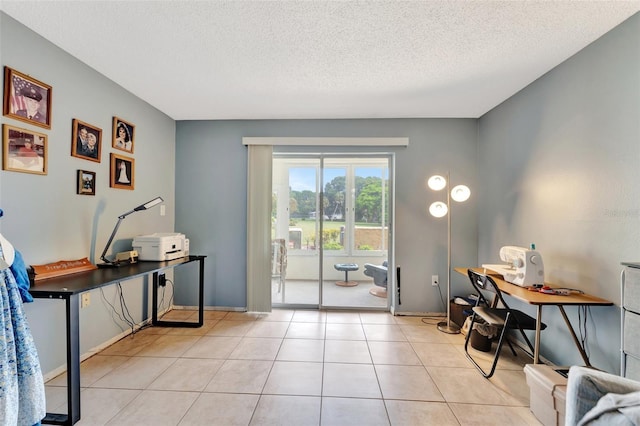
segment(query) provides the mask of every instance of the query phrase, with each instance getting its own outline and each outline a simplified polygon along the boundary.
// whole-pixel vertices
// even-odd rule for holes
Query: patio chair
[[[287,262],[287,247],[285,239],[274,239],[272,242],[272,259],[271,266],[272,278],[278,278],[278,293],[283,292],[286,278]]]
[[[387,297],[388,268],[388,262],[384,261],[381,265],[377,265],[366,263],[364,266],[364,273],[365,275],[373,278],[375,286],[378,286],[370,289],[370,294],[379,297]]]

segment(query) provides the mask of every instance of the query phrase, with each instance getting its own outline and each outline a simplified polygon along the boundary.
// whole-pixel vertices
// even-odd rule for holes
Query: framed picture
[[[38,126],[48,129],[51,129],[51,107],[52,87],[48,85],[17,71],[5,66],[4,83],[4,93],[3,114],[8,117],[23,121]]]
[[[111,153],[110,156],[110,187],[115,188],[133,190],[134,188],[134,171],[135,161],[133,158]]]
[[[91,171],[79,170],[77,172],[77,194],[82,195],[95,195],[96,181],[96,173]]]
[[[46,175],[47,173],[47,135],[3,124],[3,170]]]
[[[134,147],[134,138],[135,126],[117,117],[113,117],[113,130],[112,147],[129,153],[133,153]]]
[[[72,130],[71,153],[72,156],[96,162],[101,162],[101,146],[102,130],[96,127],[76,119],[72,119]]]

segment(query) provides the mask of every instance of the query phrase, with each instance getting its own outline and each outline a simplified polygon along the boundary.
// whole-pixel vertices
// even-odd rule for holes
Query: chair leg
[[[520,332],[528,346],[531,352],[531,356],[534,356],[535,351],[533,346],[532,344],[524,332],[524,330],[519,326],[518,328]]]
[[[475,311],[472,315],[471,325],[465,340],[465,344],[464,348],[466,357],[472,362],[478,371],[480,371],[483,376],[488,379],[488,378],[492,377],[495,372],[497,365],[498,360],[503,343],[506,335],[507,327],[502,327],[499,339],[495,352],[493,360],[490,371],[486,372],[473,358],[470,354],[468,350],[468,346],[475,321]],[[508,314],[506,319],[505,324],[508,324],[509,318]]]
[[[506,341],[513,354],[513,355],[517,357],[517,354],[510,340],[507,337]]]

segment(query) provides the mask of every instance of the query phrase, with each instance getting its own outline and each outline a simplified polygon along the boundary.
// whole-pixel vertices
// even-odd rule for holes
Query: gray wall
[[[15,21],[4,13],[0,13],[0,41],[1,63],[52,86],[52,127],[48,130],[2,116],[0,122],[46,134],[48,138],[48,174],[44,176],[6,171],[0,171],[0,206],[6,215],[0,220],[0,231],[23,255],[27,264],[39,264],[88,257],[93,261],[99,256],[120,214],[159,195],[165,199],[166,216],[160,217],[159,208],[130,215],[123,223],[116,237],[115,250],[123,250],[131,247],[130,241],[133,236],[154,232],[172,232],[174,223],[175,122],[165,115]],[[39,300],[25,307],[45,373],[65,364],[64,302]],[[123,118],[137,126],[133,157],[135,161],[135,191],[109,188],[109,152],[125,153],[111,148],[112,116]],[[122,331],[114,322],[98,291],[93,293],[91,306],[81,310],[81,352],[86,351],[112,338]],[[79,119],[102,129],[102,161],[97,163],[71,156],[72,118]],[[140,321],[147,313],[142,280],[133,280],[123,285],[128,305],[135,319]],[[97,172],[96,196],[76,195],[76,174],[78,169]],[[105,297],[113,302],[116,289],[112,286],[104,290]]]
[[[451,172],[454,183],[467,183],[472,191],[477,190],[476,173],[476,119],[377,119],[373,120],[219,121],[185,121],[176,123],[176,230],[185,233],[190,239],[192,253],[207,254],[205,304],[229,307],[246,307],[246,202],[247,149],[242,144],[242,137],[409,137],[408,148],[396,148],[396,264],[401,267],[402,305],[396,307],[399,312],[441,312],[445,309],[436,288],[431,286],[431,274],[439,274],[444,284],[447,271],[447,219],[433,219],[427,212],[428,205],[444,196],[427,190],[426,179],[433,174]],[[453,206],[453,265],[475,264],[477,257],[476,197],[472,196],[466,204]],[[468,284],[463,276],[453,276],[454,292],[468,294]],[[175,297],[178,304],[195,305],[195,295],[188,290],[188,294],[179,291]],[[306,147],[301,150],[320,152],[319,147]],[[354,152],[353,148],[341,147],[345,151]],[[446,288],[442,287],[443,297],[446,300]]]
[[[499,248],[503,245],[525,245],[534,242],[544,259],[546,280],[556,284],[577,289],[619,303],[621,261],[638,261],[640,236],[640,167],[640,14],[636,15],[583,50],[480,119],[478,140],[480,192],[478,196],[479,263],[496,263]],[[587,347],[595,367],[614,372],[619,372],[620,320],[618,307],[592,307],[586,325]],[[558,365],[582,364],[556,308],[548,307],[543,309],[543,318],[549,327],[542,335],[542,354]],[[578,309],[566,308],[575,326],[578,330]]]

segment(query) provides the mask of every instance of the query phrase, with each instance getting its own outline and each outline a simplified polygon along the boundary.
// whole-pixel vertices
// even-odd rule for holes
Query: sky
[[[298,168],[289,168],[289,185],[292,191],[302,191],[307,190],[315,192],[316,189],[315,184],[317,168],[313,167],[302,167]],[[382,170],[379,168],[359,167],[354,169],[357,176],[366,177],[374,176],[379,178]],[[345,175],[345,168],[324,168],[324,182],[331,182],[335,177]]]

